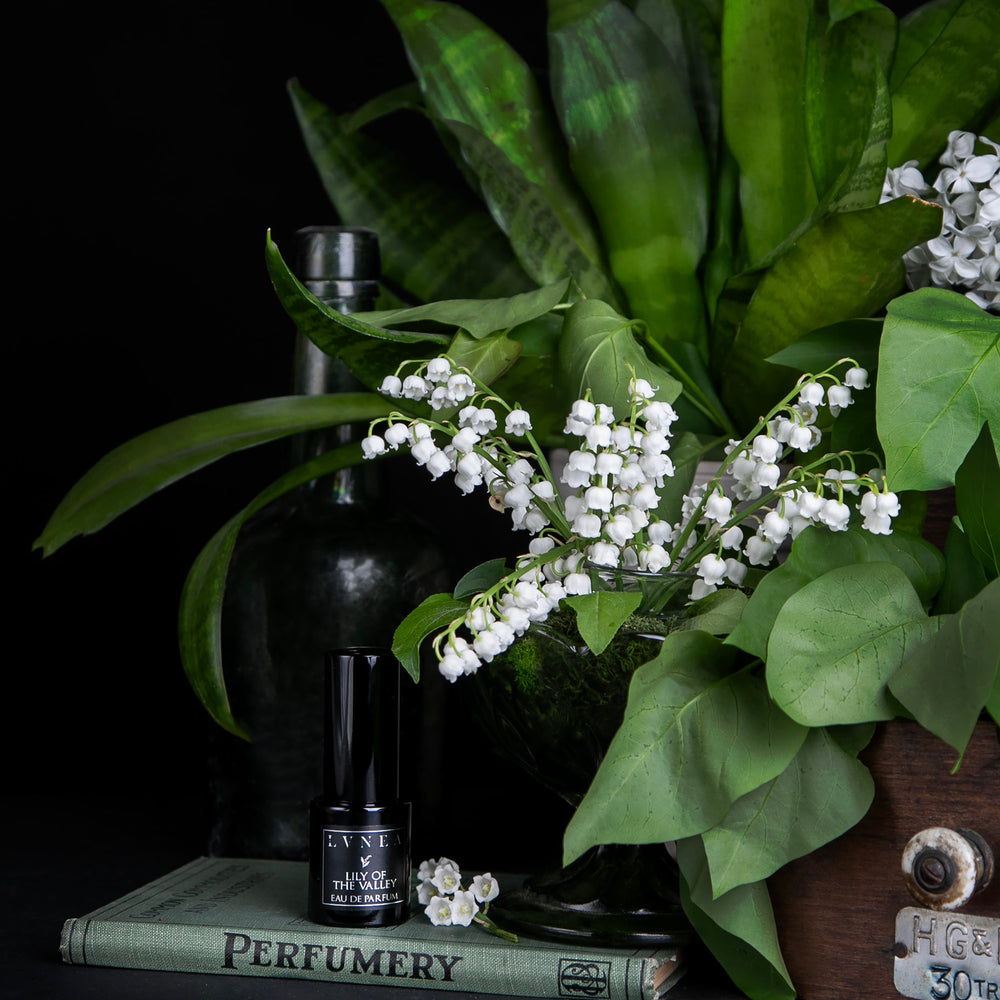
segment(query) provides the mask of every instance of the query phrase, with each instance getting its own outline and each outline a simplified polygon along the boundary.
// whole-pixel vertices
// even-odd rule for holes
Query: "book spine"
[[[484,946],[452,941],[443,933],[439,942],[393,940],[385,943],[373,938],[352,938],[348,933],[334,941],[327,932],[312,937],[306,925],[277,931],[106,920],[83,917],[65,921],[60,948],[64,963],[238,976],[282,977],[328,981],[482,992],[510,996],[547,997],[578,996],[626,1000],[655,1000],[674,977],[669,956],[588,953],[568,945],[563,953],[556,946],[542,951],[535,947],[497,949],[494,943]]]

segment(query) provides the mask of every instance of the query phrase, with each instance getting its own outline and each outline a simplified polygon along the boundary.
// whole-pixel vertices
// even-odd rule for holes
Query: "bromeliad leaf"
[[[937,548],[922,539],[898,533],[888,536],[875,536],[856,526],[843,533],[834,534],[820,529],[808,528],[797,537],[785,563],[769,571],[754,591],[739,623],[726,641],[761,659],[766,658],[768,640],[777,615],[788,599],[812,581],[839,567],[875,563],[890,563],[902,570],[917,593],[922,606],[928,606],[941,586],[944,573],[944,560]]]
[[[558,366],[569,399],[580,398],[589,387],[595,399],[610,402],[617,414],[623,416],[627,411],[628,382],[633,375],[644,378],[658,388],[655,398],[670,402],[677,399],[682,387],[667,371],[649,360],[635,338],[633,331],[638,324],[619,315],[612,307],[601,301],[589,300],[576,303],[567,311],[564,322],[564,333],[559,345]]]
[[[846,316],[865,317],[880,309],[903,285],[902,253],[940,233],[941,211],[938,206],[908,198],[900,198],[872,208],[827,216],[807,229],[771,266],[758,282],[731,347],[719,360],[725,401],[745,423],[752,424],[758,416],[760,398],[778,398],[792,386],[788,373],[763,361],[814,329],[839,321]]]
[[[289,491],[303,484],[359,462],[362,453],[359,445],[349,445],[324,454],[291,471],[271,485],[217,531],[199,554],[188,573],[181,596],[179,612],[179,646],[182,665],[192,688],[211,715],[224,728],[242,738],[252,738],[254,734],[246,734],[233,716],[225,686],[221,649],[221,620],[223,599],[228,569],[240,530],[252,516]]]
[[[708,169],[701,134],[688,87],[655,32],[623,3],[604,0],[549,0],[549,50],[552,94],[569,149],[570,163],[597,217],[612,269],[627,297],[630,313],[648,322],[651,337],[659,342],[686,341],[704,346],[705,312],[696,271],[707,246],[709,205]]]
[[[790,765],[779,776],[737,800],[723,821],[702,835],[711,877],[713,899],[736,887],[766,879],[788,862],[809,853],[841,835],[862,819],[874,798],[874,784],[869,771],[824,728],[812,729]]]
[[[677,842],[677,858],[681,873],[681,900],[684,911],[698,935],[720,962],[739,989],[752,1000],[793,1000],[796,995],[781,953],[772,906],[766,885],[761,882],[738,886],[717,899],[713,898],[711,876],[701,838],[691,837]]]
[[[289,87],[294,107],[309,152],[325,188],[340,217],[355,225],[368,227],[378,232],[384,278],[416,301],[454,298],[472,293],[488,297],[506,296],[528,289],[533,285],[514,256],[507,240],[480,202],[460,183],[450,183],[425,174],[419,150],[410,159],[360,133],[349,133],[340,119],[293,80]]]
[[[682,631],[668,634],[656,659],[633,674],[625,716],[586,795],[569,824],[564,836],[564,863],[568,863],[592,846],[604,843],[655,843],[700,833],[721,820],[738,798],[776,776],[787,766],[805,739],[806,730],[781,713],[768,697],[763,681],[744,670],[732,674],[733,653],[713,637],[701,631]]]
[[[926,729],[934,733],[962,754],[996,683],[1000,666],[1000,631],[996,628],[1000,615],[1000,580],[995,579],[956,614],[941,616],[941,628],[906,657],[897,673],[889,680],[889,689]]]
[[[784,603],[775,620],[767,648],[767,687],[774,701],[792,718],[806,726],[846,724],[892,719],[899,711],[886,683],[913,649],[931,637],[939,626],[939,618],[929,618],[904,571],[888,563],[842,565],[807,584]]]
[[[497,331],[507,332],[544,315],[561,302],[567,291],[569,282],[567,278],[536,290],[501,299],[466,299],[441,301],[402,309],[355,313],[354,318],[377,327],[394,327],[405,324],[429,321],[447,326],[461,328],[477,341]]]
[[[880,350],[879,387],[876,409],[879,434],[885,450],[889,487],[895,490],[933,490],[953,483],[956,471],[988,420],[1000,427],[1000,318],[991,315],[957,292],[926,287],[889,303]]]
[[[436,594],[427,598],[403,620],[394,633],[392,651],[403,667],[415,681],[419,681],[420,663],[420,647],[424,640],[448,627],[456,619],[464,618],[469,609],[468,603],[454,598],[447,594]]]
[[[49,555],[76,535],[93,533],[157,491],[231,453],[301,432],[347,423],[366,421],[391,412],[385,399],[361,392],[322,396],[289,396],[234,405],[182,418],[131,439],[102,458],[67,492],[34,545]]]
[[[567,598],[563,601],[576,611],[576,622],[581,636],[593,655],[600,655],[607,647],[622,625],[638,608],[642,600],[642,594],[637,592],[596,591],[590,594]]]

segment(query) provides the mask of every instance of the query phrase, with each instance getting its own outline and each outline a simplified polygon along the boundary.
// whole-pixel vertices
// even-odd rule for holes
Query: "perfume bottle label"
[[[409,899],[410,865],[407,846],[407,831],[405,827],[352,828],[324,827],[322,831],[322,905],[326,907],[371,907],[392,906]]]

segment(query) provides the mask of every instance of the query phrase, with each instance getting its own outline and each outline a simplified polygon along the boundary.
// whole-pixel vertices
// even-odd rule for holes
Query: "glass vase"
[[[500,754],[575,808],[584,796],[623,718],[631,678],[636,669],[656,657],[664,637],[680,624],[692,578],[686,574],[602,573],[599,582],[604,589],[642,590],[644,601],[602,653],[594,655],[577,632],[573,612],[553,614],[545,623],[534,624],[507,652],[479,670],[474,682],[479,720]],[[581,939],[607,946],[661,946],[685,943],[694,935],[679,903],[677,867],[665,844],[637,845],[613,844],[595,847],[567,867],[530,877],[520,889],[502,895],[491,907],[491,916],[500,926],[519,933],[556,940]]]

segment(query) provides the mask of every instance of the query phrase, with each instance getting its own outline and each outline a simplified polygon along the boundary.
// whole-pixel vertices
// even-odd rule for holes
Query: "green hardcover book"
[[[413,915],[398,928],[344,929],[315,925],[305,917],[308,865],[297,862],[216,858],[200,858],[84,916],[65,921],[60,948],[65,963],[239,976],[281,977],[482,992],[510,996],[543,997],[579,996],[615,1000],[658,1000],[683,974],[682,955],[676,950],[621,950],[593,948],[584,943],[549,943],[523,938],[513,945],[476,926],[433,926],[414,899]]]

